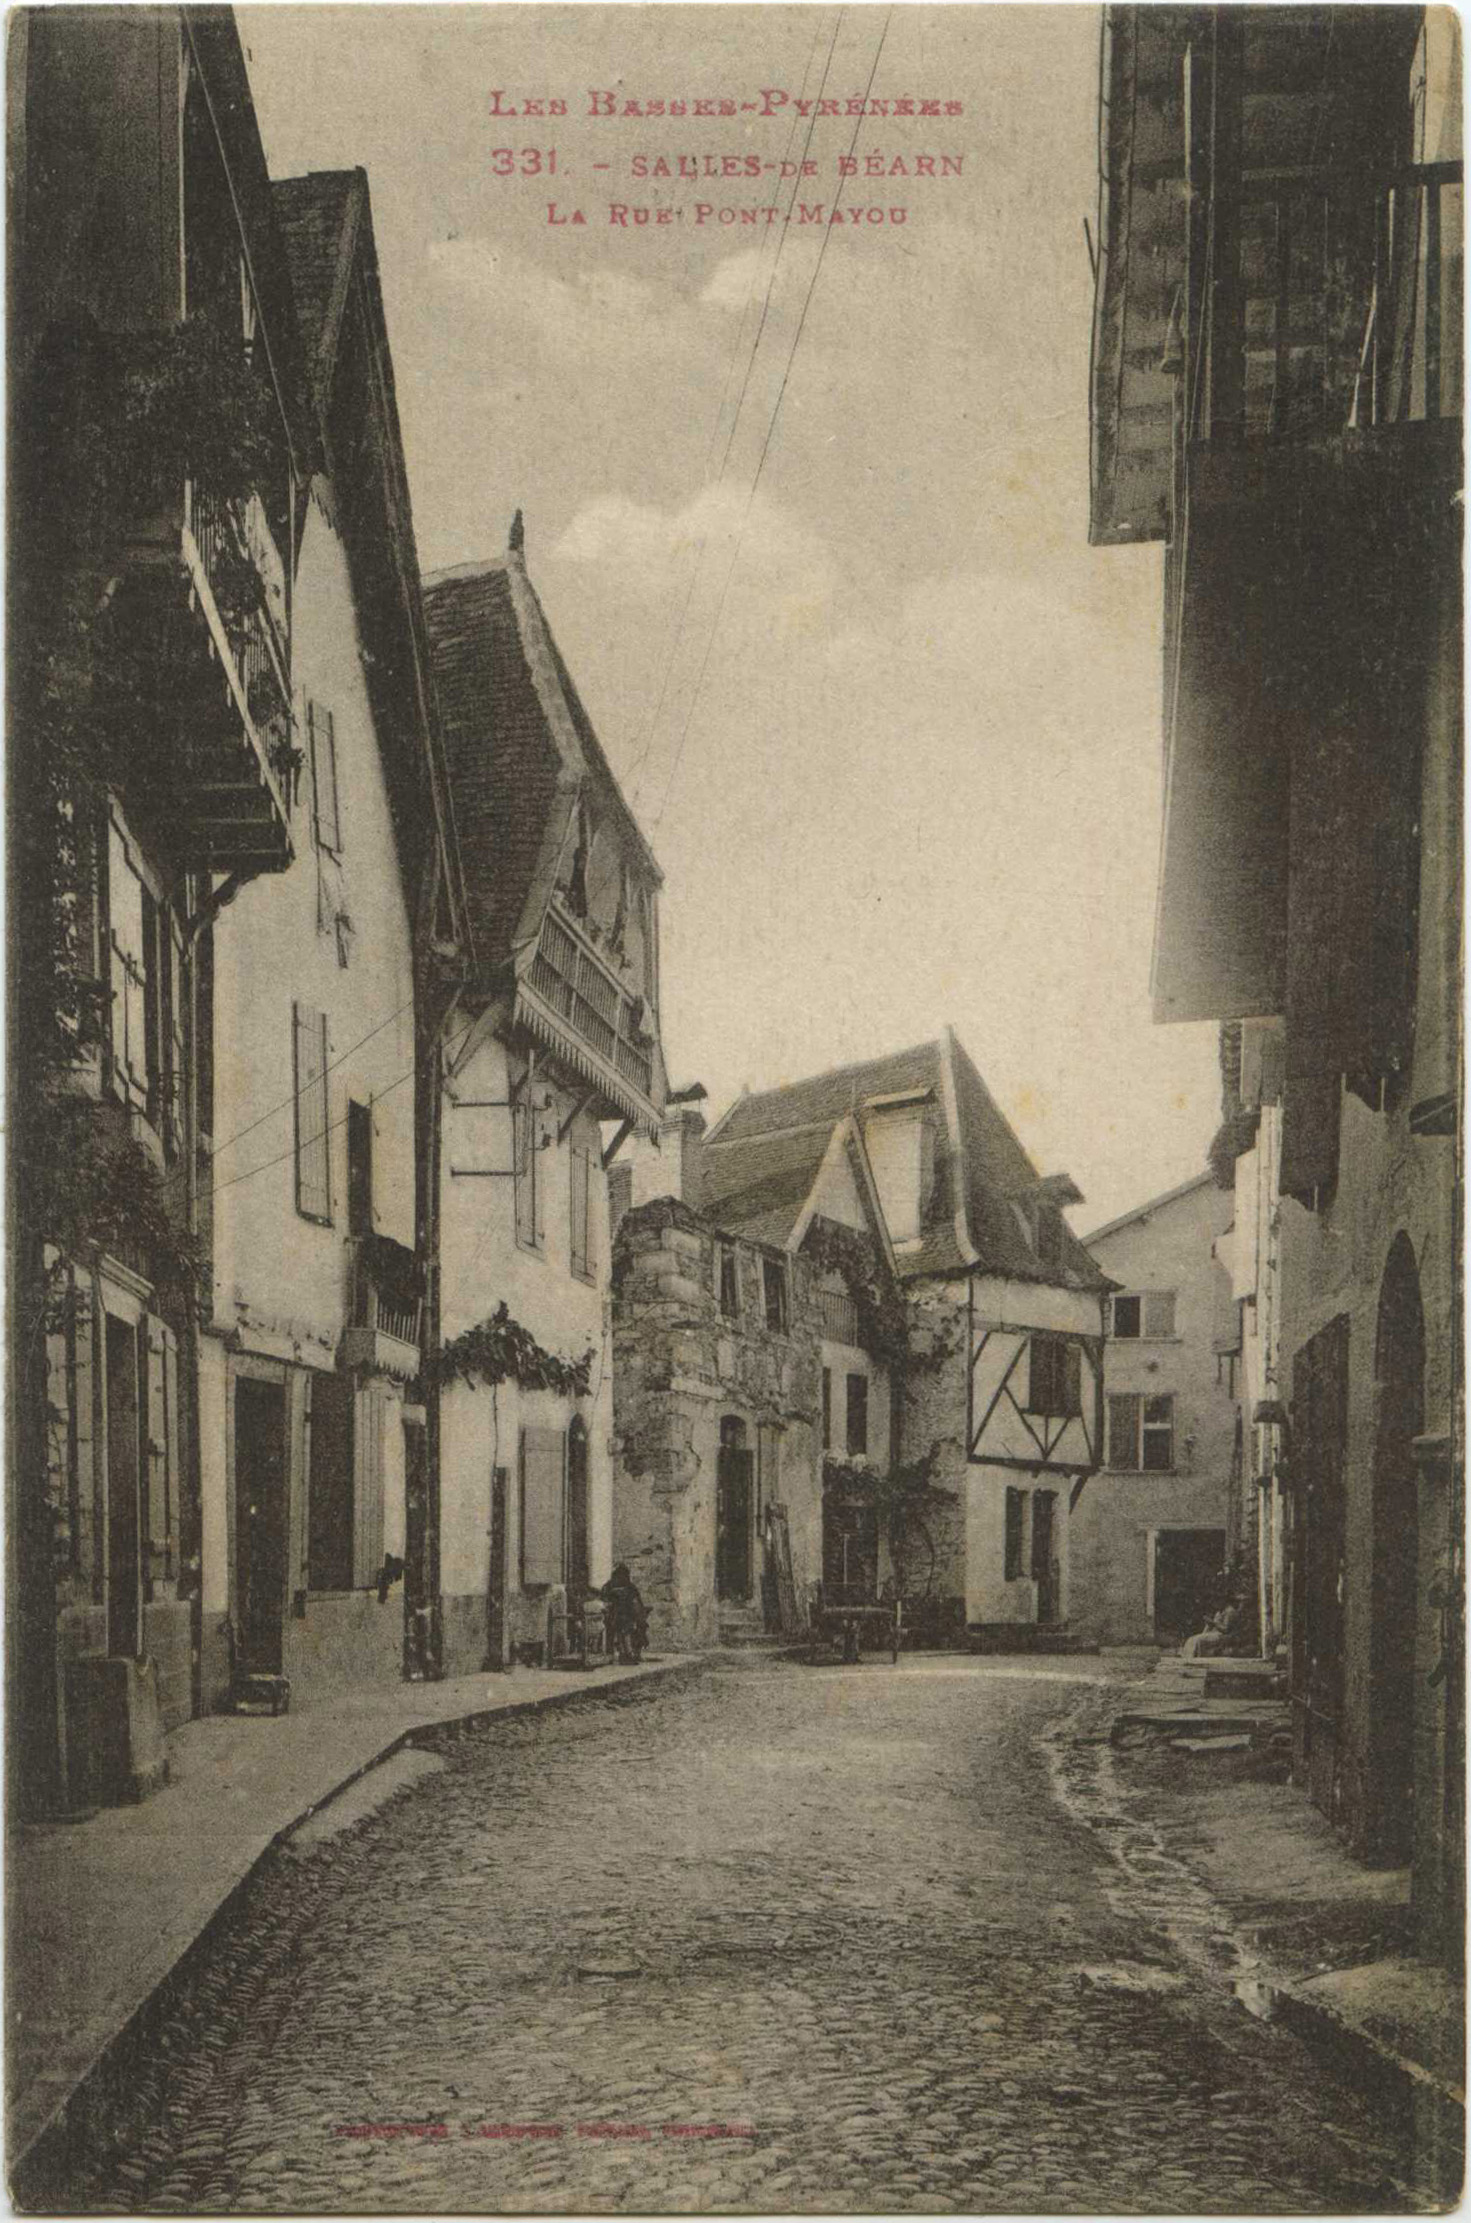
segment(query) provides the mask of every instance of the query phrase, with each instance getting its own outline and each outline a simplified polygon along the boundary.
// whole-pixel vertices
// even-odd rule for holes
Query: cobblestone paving
[[[527,2211],[1332,2212],[1399,2207],[1400,2158],[1356,2096],[1286,2034],[1250,2021],[1113,1882],[1107,1848],[1057,1802],[1045,1739],[1071,1708],[1098,1704],[1079,1663],[915,1660],[840,1670],[755,1662],[493,1726],[439,1747],[448,1764],[357,1825],[273,1859],[131,2067],[129,2108],[108,2125],[110,2150],[58,2189],[57,2205],[121,2211]]]

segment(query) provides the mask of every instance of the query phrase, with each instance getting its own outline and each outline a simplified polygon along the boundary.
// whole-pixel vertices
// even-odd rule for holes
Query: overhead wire
[[[778,230],[776,253],[770,268],[763,305],[730,424],[715,489],[723,484],[770,307],[773,290],[816,120],[845,11],[840,6],[817,94],[812,103],[802,155],[794,173],[786,220]],[[644,745],[630,770],[630,810],[635,806],[643,770],[653,746],[709,538],[708,526],[697,543],[686,594],[664,666],[655,710],[645,730]],[[740,357],[750,307],[760,276],[759,249],[708,446],[701,481],[708,479],[737,361]],[[808,80],[822,35],[820,22],[804,69],[800,98],[792,116],[782,164],[790,163]]]
[[[751,483],[744,512],[676,752],[651,831],[657,830],[662,821],[683,757],[745,535],[782,406],[833,227],[830,220],[824,232],[761,451]],[[852,160],[860,125],[867,107],[893,13],[892,3],[886,13],[875,51],[862,106],[851,133],[847,160]],[[834,200],[834,216],[841,202],[848,172],[841,170]]]

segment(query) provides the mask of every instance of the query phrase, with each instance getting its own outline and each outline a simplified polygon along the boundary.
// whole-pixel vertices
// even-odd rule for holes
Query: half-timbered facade
[[[449,1354],[439,1416],[441,1629],[434,1647],[450,1673],[547,1654],[586,1594],[610,1573],[612,1376],[606,1167],[631,1132],[654,1132],[668,1088],[659,1040],[658,866],[617,784],[556,645],[527,570],[519,515],[504,558],[435,575],[426,584],[426,605],[475,957],[443,1037],[435,1180],[442,1239],[436,1343]]]
[[[1064,1177],[1040,1178],[953,1032],[935,1042],[781,1089],[741,1097],[704,1139],[697,1193],[704,1211],[736,1232],[760,1231],[801,1249],[826,1211],[820,1179],[856,1162],[871,1190],[884,1255],[902,1291],[904,1324],[882,1455],[900,1478],[922,1467],[927,1497],[910,1524],[922,1541],[896,1565],[884,1551],[871,1554],[872,1579],[913,1589],[977,1633],[1062,1623],[1067,1612],[1067,1538],[1070,1507],[1100,1460],[1102,1276],[1072,1235],[1062,1214],[1078,1193]]]

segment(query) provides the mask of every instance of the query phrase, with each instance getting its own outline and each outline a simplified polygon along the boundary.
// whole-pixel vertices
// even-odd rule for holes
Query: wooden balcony
[[[342,1364],[408,1380],[418,1374],[421,1309],[418,1268],[413,1253],[383,1236],[366,1236],[350,1242],[350,1321],[343,1331]]]
[[[1462,165],[1444,161],[1382,173],[1308,168],[1249,173],[1230,191],[1217,184],[1210,196],[1210,226],[1195,265],[1187,363],[1186,437],[1221,445],[1301,443],[1433,423],[1461,415],[1463,298]]]
[[[550,903],[536,947],[518,982],[517,1017],[591,1084],[604,1116],[633,1119],[646,1126],[656,1121],[656,1043],[644,999],[633,992],[610,960],[559,901]]]
[[[194,635],[186,655],[194,683],[190,697],[193,719],[183,732],[183,779],[178,800],[182,835],[199,868],[218,873],[283,869],[293,857],[289,815],[296,767],[292,722],[288,604],[285,570],[259,498],[227,504],[186,483],[180,545]]]

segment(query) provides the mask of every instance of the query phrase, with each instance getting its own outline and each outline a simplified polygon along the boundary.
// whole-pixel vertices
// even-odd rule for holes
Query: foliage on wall
[[[494,1386],[509,1380],[526,1390],[546,1390],[563,1396],[588,1396],[595,1353],[591,1347],[575,1362],[547,1351],[522,1324],[513,1318],[504,1299],[492,1315],[442,1346],[429,1371],[441,1387],[460,1379],[472,1387],[481,1382]]]
[[[888,1542],[901,1593],[912,1589],[916,1552],[927,1553],[926,1592],[933,1582],[937,1553],[928,1518],[957,1503],[957,1492],[933,1481],[942,1446],[937,1439],[921,1457],[884,1468],[826,1453],[823,1460],[823,1488],[825,1500],[870,1508],[876,1513]]]
[[[819,1272],[839,1273],[856,1309],[858,1343],[896,1375],[910,1363],[908,1317],[902,1296],[883,1267],[871,1240],[857,1231],[821,1217],[814,1217],[801,1250]]]

